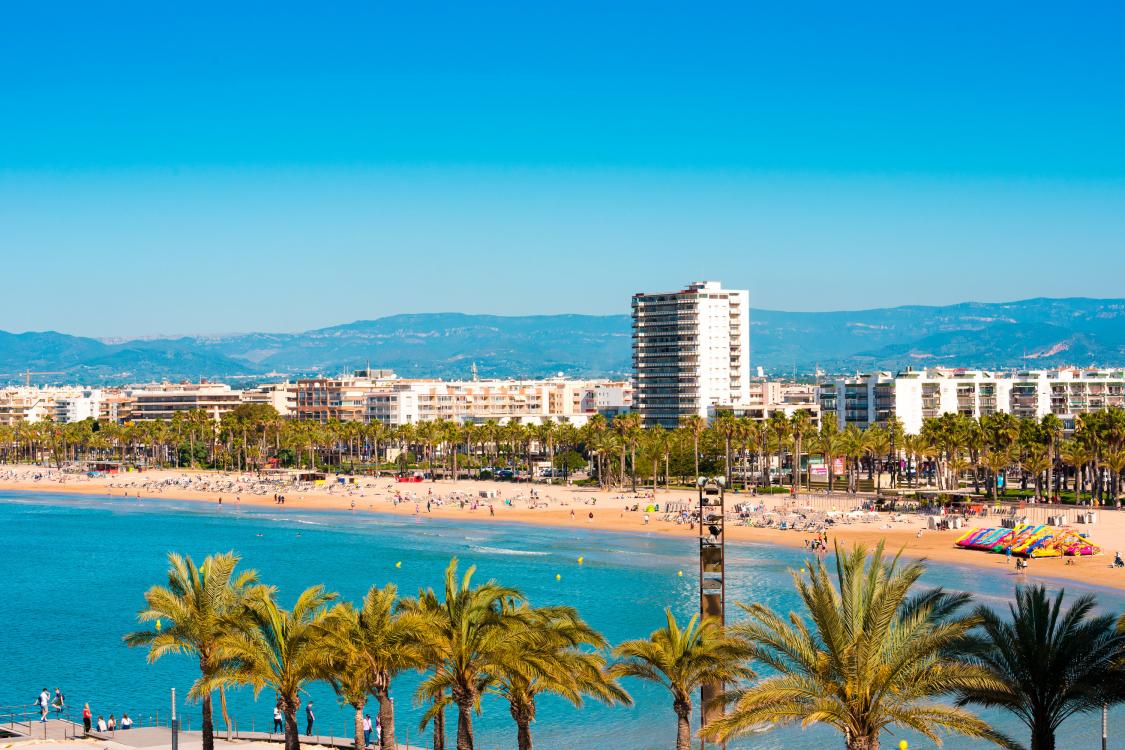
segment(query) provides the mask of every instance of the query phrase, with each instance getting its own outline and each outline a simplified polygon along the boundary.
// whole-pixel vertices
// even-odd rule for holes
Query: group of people
[[[364,744],[370,746],[373,732],[377,743],[381,740],[381,727],[377,717],[373,723],[370,714],[365,714],[363,721]],[[280,701],[275,704],[273,712],[273,733],[279,734],[284,732],[284,725],[282,708]],[[314,704],[312,700],[305,704],[306,728],[306,735],[313,736],[315,721]]]
[[[127,713],[123,713],[119,723],[113,714],[109,714],[108,721],[104,716],[99,715],[95,724],[93,720],[93,715],[88,703],[85,703],[82,714],[84,730],[88,733],[94,729],[100,733],[111,733],[117,730],[129,730],[134,723]]]
[[[60,718],[62,712],[65,707],[65,700],[60,688],[55,689],[53,698],[45,686],[33,704],[40,710],[40,722],[46,722],[50,708],[55,710],[56,718]]]

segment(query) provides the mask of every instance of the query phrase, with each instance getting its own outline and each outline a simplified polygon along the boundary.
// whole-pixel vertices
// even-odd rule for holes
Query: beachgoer
[[[107,723],[107,727],[108,731],[112,732],[116,730],[116,723],[115,718],[112,713],[109,718]]]
[[[82,715],[84,730],[86,733],[90,732],[92,723],[92,713],[88,703],[86,703],[83,708]]]
[[[365,747],[370,745],[370,740],[372,729],[372,723],[370,714],[366,714],[363,719],[362,726]]]
[[[648,525],[650,521],[650,517],[646,512],[644,515],[644,519],[643,521],[644,525]]]
[[[312,735],[315,718],[313,710],[313,703],[311,700],[306,706],[306,735]]]
[[[1115,568],[1125,567],[1125,561],[1123,561],[1121,557],[1120,552],[1115,552],[1115,558],[1113,564]]]
[[[107,729],[105,718],[99,715],[97,722],[97,731],[101,733],[106,733]]]
[[[273,717],[273,733],[280,733],[283,731],[282,714],[280,707],[280,703],[274,706]]]
[[[1009,564],[1010,563],[1012,558],[1012,551],[1010,546],[1005,549],[1006,560]]]
[[[47,688],[43,688],[33,705],[37,705],[39,707],[41,715],[41,722],[47,722],[48,707],[50,702],[50,694]]]
[[[121,722],[121,727],[123,730],[127,730],[131,728],[132,724],[132,720],[129,718],[127,713],[124,713]]]
[[[61,717],[61,712],[65,706],[65,700],[60,688],[56,688],[52,705],[55,710],[57,719]]]

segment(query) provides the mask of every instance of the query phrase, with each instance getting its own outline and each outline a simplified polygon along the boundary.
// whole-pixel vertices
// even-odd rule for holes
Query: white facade
[[[550,421],[583,425],[593,413],[613,414],[628,410],[632,401],[630,384],[620,381],[576,380],[554,378],[543,380],[483,380],[461,381],[405,380],[369,392],[366,397],[365,421],[379,421],[392,426],[438,420],[481,423],[488,421],[538,424]]]
[[[632,297],[635,406],[645,424],[675,428],[683,416],[694,415],[706,417],[715,405],[745,405],[749,398],[749,293],[745,290],[724,290],[717,281],[691,283],[682,291],[666,293],[638,293]]]
[[[55,400],[54,407],[53,421],[60,424],[81,422],[87,419],[100,419],[103,411],[104,395],[100,389],[83,391],[80,395],[62,397]]]
[[[1000,412],[1037,419],[1049,414],[1058,415],[1069,427],[1075,415],[1103,410],[1111,406],[1125,409],[1125,370],[1086,370],[1070,368],[1005,372],[933,368],[922,370],[908,370],[895,374],[880,372],[826,382],[819,385],[819,400],[825,418],[835,417],[841,430],[850,424],[865,428],[894,416],[901,420],[907,433],[916,434],[926,419],[949,413],[958,413],[978,418]]]

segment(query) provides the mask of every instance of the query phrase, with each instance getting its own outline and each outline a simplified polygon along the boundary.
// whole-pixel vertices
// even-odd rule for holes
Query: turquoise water
[[[323,582],[346,598],[359,599],[370,585],[394,582],[405,595],[439,583],[451,555],[478,566],[479,581],[491,578],[522,588],[534,604],[571,603],[613,642],[643,636],[660,626],[665,605],[684,617],[697,607],[693,541],[656,535],[628,534],[358,514],[226,507],[188,503],[9,492],[0,494],[4,606],[0,608],[0,706],[30,705],[41,687],[62,688],[72,709],[88,701],[95,714],[166,715],[169,687],[185,695],[197,673],[190,657],[170,657],[149,666],[142,652],[123,647],[120,636],[131,629],[145,588],[164,579],[166,551],[175,550],[200,558],[213,551],[235,550],[265,581],[278,585],[280,600],[287,606],[305,586]],[[544,700],[533,732],[540,749],[582,747],[630,750],[656,750],[673,745],[674,726],[669,697],[660,690],[631,680],[627,685],[637,704],[613,709],[590,703],[581,712],[561,702]],[[746,544],[731,546],[730,599],[755,600],[786,611],[797,606],[788,572],[806,558],[802,551]],[[1012,575],[957,566],[932,566],[924,582],[973,592],[983,601],[1000,606],[1012,595]],[[731,747],[803,750],[843,745],[830,729],[780,730],[750,738]],[[480,750],[515,747],[514,733],[505,703],[487,699],[477,723]],[[351,717],[325,685],[311,687],[321,734],[351,735]],[[268,727],[273,704],[269,694],[256,704],[248,690],[230,695],[230,711],[241,729]],[[1100,747],[1100,716],[1085,716],[1064,724],[1058,747]],[[395,683],[400,742],[408,730],[416,743],[419,710],[410,701],[416,675],[406,675]],[[1125,596],[1101,591],[1102,606],[1119,611],[1125,607]],[[1125,737],[1125,710],[1111,713],[1111,736]],[[1022,729],[1005,715],[988,715],[998,726],[1022,738]],[[974,749],[988,746],[953,737],[945,747]],[[930,748],[933,744],[904,733],[913,748]],[[192,729],[199,725],[196,707],[185,708]]]

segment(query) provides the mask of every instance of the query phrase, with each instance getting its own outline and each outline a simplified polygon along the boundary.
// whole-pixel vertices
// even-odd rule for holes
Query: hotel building
[[[717,281],[692,283],[680,291],[661,293],[637,293],[632,297],[634,392],[635,409],[646,426],[659,425],[674,429],[687,414],[706,417],[715,405],[745,405],[749,397],[749,295],[747,290],[724,290]]]
[[[149,384],[131,389],[128,393],[132,401],[130,418],[134,421],[169,420],[178,412],[202,410],[217,421],[242,403],[241,391],[233,390],[226,384],[202,382],[198,383],[169,383]]]
[[[1125,371],[1071,368],[1001,372],[961,369],[930,368],[922,370],[909,369],[899,373],[879,372],[825,382],[819,386],[818,396],[824,419],[835,418],[840,429],[852,424],[862,429],[874,424],[884,424],[891,416],[900,419],[907,433],[918,433],[925,419],[948,413],[958,413],[978,418],[999,412],[1037,419],[1049,414],[1059,415],[1067,429],[1073,429],[1075,415],[1104,410],[1109,407],[1125,407]]]

